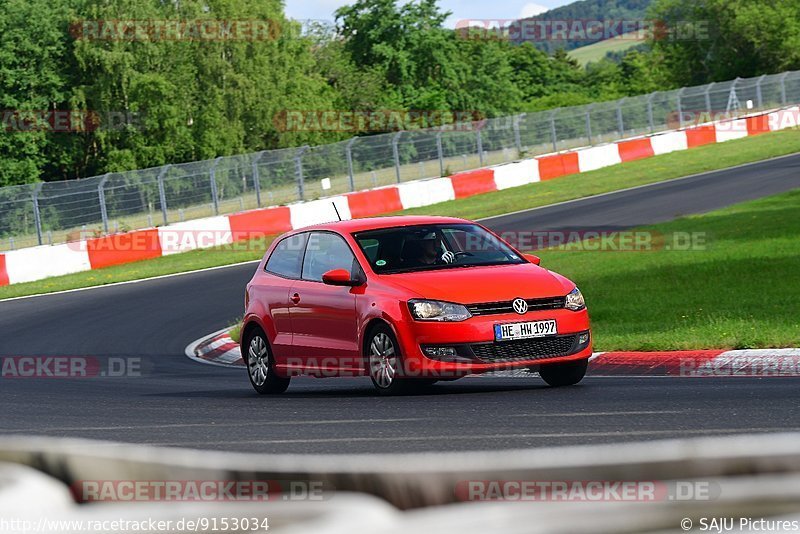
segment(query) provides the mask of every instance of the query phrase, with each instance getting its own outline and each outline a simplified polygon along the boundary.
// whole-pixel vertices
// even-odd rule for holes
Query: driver
[[[448,250],[440,255],[440,251],[444,248],[434,232],[425,235],[420,241],[420,252],[417,261],[423,265],[433,265],[441,263],[447,264],[451,264],[455,262],[456,258],[455,254]]]

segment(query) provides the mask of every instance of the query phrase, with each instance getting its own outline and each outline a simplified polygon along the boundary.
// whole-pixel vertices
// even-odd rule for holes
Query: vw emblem
[[[528,303],[523,299],[519,298],[514,300],[512,305],[515,312],[521,315],[527,314],[528,310]]]

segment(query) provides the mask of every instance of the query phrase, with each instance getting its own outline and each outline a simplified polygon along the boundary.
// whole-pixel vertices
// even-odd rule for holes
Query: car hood
[[[459,268],[388,275],[385,277],[393,283],[417,294],[421,298],[433,299],[466,304],[507,301],[517,298],[527,299],[567,295],[575,285],[564,277],[533,264],[513,265]]]

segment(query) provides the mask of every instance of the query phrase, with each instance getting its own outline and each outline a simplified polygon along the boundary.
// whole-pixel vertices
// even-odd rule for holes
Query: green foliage
[[[795,0],[777,0],[768,5],[756,0],[655,0],[647,18],[664,20],[668,28],[708,33],[707,38],[683,39],[664,38],[609,55],[583,68],[561,48],[548,53],[531,43],[517,44],[498,36],[474,38],[443,26],[449,15],[434,1],[357,0],[337,11],[337,31],[301,35],[299,24],[285,19],[282,0],[183,0],[176,2],[129,0],[4,0],[0,5],[0,110],[81,110],[97,112],[103,122],[101,128],[75,133],[44,131],[0,132],[0,186],[76,178],[269,149],[330,143],[376,132],[287,131],[276,118],[288,110],[386,111],[391,110],[474,112],[490,117],[589,103],[712,81],[800,68],[800,4]],[[278,30],[271,39],[229,41],[96,39],[81,38],[69,32],[77,21],[118,20],[220,20],[269,20]],[[548,19],[618,20],[641,19],[652,0],[585,0],[548,12]],[[401,160],[413,162],[417,149],[404,145]],[[228,190],[233,192],[241,177],[232,176]]]
[[[16,111],[41,112],[52,109],[53,103],[64,102],[68,97],[69,81],[66,75],[69,40],[64,30],[68,19],[67,1],[62,0],[6,0],[0,4],[0,107],[4,115]],[[41,126],[28,131],[0,132],[0,186],[25,183],[37,180],[48,162],[48,154],[52,148],[50,138]],[[17,121],[12,115],[3,118],[3,128],[12,128]]]
[[[743,77],[750,77],[800,68],[800,3],[795,0],[776,0],[769,2],[758,0],[700,0],[689,2],[678,0],[657,0],[652,9],[653,18],[661,19],[671,31],[665,38],[655,40],[652,44],[654,50],[663,56],[674,85],[694,85]]]

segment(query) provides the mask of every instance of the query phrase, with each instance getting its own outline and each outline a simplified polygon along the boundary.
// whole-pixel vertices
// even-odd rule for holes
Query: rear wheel
[[[264,332],[259,328],[254,328],[243,340],[242,346],[248,370],[248,374],[252,387],[260,394],[279,394],[286,391],[290,383],[290,378],[278,376],[274,370],[274,360]]]
[[[397,341],[389,327],[384,325],[380,325],[371,330],[366,347],[368,372],[374,386],[381,395],[394,395],[406,393],[410,390],[410,383],[402,377],[402,359]]]
[[[542,365],[539,370],[540,377],[549,385],[553,387],[571,386],[577,384],[583,380],[588,368],[588,360],[579,360],[579,361],[548,365]]]

